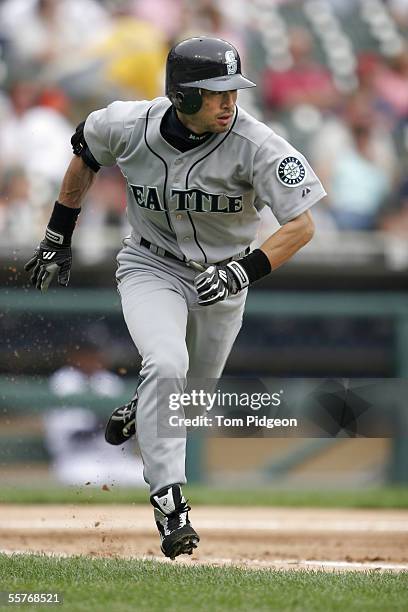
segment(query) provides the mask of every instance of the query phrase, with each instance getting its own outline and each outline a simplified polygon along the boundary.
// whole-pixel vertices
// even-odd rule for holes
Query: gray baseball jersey
[[[144,464],[144,475],[152,494],[173,483],[185,483],[185,439],[178,437],[159,437],[157,427],[157,379],[167,380],[169,394],[184,392],[186,377],[219,378],[241,325],[246,297],[245,290],[211,306],[199,307],[194,286],[195,270],[165,255],[163,251],[153,252],[145,247],[147,241],[181,259],[190,259],[206,264],[219,262],[243,252],[255,238],[260,219],[259,210],[269,205],[281,225],[305,211],[326,194],[306,159],[283,139],[238,106],[230,129],[225,133],[215,134],[196,148],[182,153],[169,144],[160,133],[161,121],[170,104],[168,98],[158,98],[152,101],[114,102],[105,109],[93,112],[85,122],[84,134],[90,150],[100,165],[118,165],[127,182],[127,210],[132,232],[118,256],[117,280],[125,321],[142,358],[142,382],[138,388],[136,423],[137,436]]]
[[[141,236],[157,246],[168,250],[177,256],[205,263],[214,263],[230,257],[244,250],[255,238],[259,222],[259,210],[268,205],[281,225],[308,209],[325,195],[324,189],[305,158],[285,140],[237,106],[231,129],[226,133],[217,134],[195,149],[182,153],[166,142],[160,132],[160,123],[171,102],[166,98],[158,98],[152,101],[128,102],[114,102],[105,109],[93,112],[86,121],[84,132],[90,151],[101,165],[118,165],[127,182],[127,212],[135,241],[139,242]]]

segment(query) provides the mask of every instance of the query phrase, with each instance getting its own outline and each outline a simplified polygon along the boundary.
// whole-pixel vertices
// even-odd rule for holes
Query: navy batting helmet
[[[226,91],[254,87],[255,83],[245,78],[241,73],[241,63],[239,55],[234,46],[222,39],[204,36],[187,39],[175,45],[168,54],[166,68],[166,82],[165,91],[172,104],[180,111],[186,114],[194,114],[200,110],[202,103],[201,88],[213,91]]]

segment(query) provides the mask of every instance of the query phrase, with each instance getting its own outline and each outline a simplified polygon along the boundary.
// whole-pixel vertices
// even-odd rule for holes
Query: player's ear
[[[184,99],[184,93],[180,91],[177,91],[175,95],[176,108],[180,108],[182,106]]]

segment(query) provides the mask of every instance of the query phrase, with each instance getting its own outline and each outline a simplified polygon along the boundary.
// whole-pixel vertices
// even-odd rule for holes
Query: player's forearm
[[[198,303],[203,306],[209,306],[248,287],[253,283],[267,275],[289,259],[313,237],[314,225],[309,210],[281,228],[258,248],[246,256],[236,261],[232,261],[223,266],[210,266],[198,275],[195,280],[195,284],[198,295]]]
[[[72,208],[80,208],[82,201],[92,184],[95,177],[95,172],[90,169],[84,162],[81,157],[74,156],[70,163],[63,179],[58,198],[58,201],[65,206]]]
[[[82,200],[94,180],[94,171],[89,168],[79,156],[75,156],[71,161],[64,177],[58,199],[55,203],[50,219],[45,232],[45,237],[38,246],[33,256],[25,265],[25,271],[32,271],[31,281],[34,286],[43,292],[47,290],[53,278],[57,275],[59,284],[64,286],[68,285],[72,263],[71,244],[72,235],[81,209]]]
[[[94,179],[94,173],[84,162],[81,157],[75,156],[71,161],[63,179],[58,199],[55,203],[46,231],[45,240],[52,244],[66,247],[71,245],[71,239],[81,208],[81,203],[85,195],[89,189]]]
[[[260,248],[266,255],[271,265],[272,270],[276,269],[287,261],[297,252],[311,240],[314,234],[314,224],[310,212],[307,211],[298,217],[284,225],[274,234],[263,243]]]

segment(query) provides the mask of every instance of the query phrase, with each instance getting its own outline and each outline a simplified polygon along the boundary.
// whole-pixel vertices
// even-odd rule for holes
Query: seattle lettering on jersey
[[[171,199],[176,205],[173,210],[178,211],[187,211],[221,213],[237,213],[242,211],[243,207],[243,195],[231,196],[224,194],[218,194],[208,193],[198,189],[190,189],[186,190],[176,189],[171,189]],[[164,211],[165,209],[160,199],[157,187],[135,185],[131,185],[132,190],[137,204],[141,207],[154,211]]]

